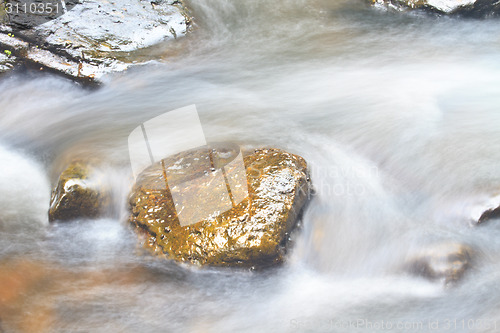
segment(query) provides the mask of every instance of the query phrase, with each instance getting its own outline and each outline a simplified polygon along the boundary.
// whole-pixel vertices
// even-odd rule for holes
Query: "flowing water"
[[[362,1],[324,0],[242,1],[218,0],[195,0],[188,2],[198,27],[189,37],[154,49],[164,59],[107,77],[103,87],[93,92],[52,76],[17,73],[0,81],[0,280],[7,281],[0,295],[0,320],[5,332],[496,332],[500,324],[500,225],[497,220],[474,228],[470,222],[471,206],[500,190],[500,61],[500,22],[496,20],[466,20],[373,10]],[[309,164],[316,192],[305,212],[285,266],[262,272],[240,270],[188,268],[150,258],[138,250],[136,237],[126,224],[126,198],[131,182],[126,136],[139,124],[161,113],[195,103],[208,141],[230,141],[257,146],[266,145],[282,148],[303,156]],[[65,162],[76,156],[92,156],[104,161],[117,198],[111,218],[48,225],[47,212],[51,187]],[[474,248],[473,265],[457,284],[449,285],[409,275],[401,268],[412,254],[436,242],[460,242]]]

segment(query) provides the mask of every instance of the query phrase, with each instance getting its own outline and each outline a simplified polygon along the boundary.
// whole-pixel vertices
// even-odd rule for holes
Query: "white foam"
[[[46,176],[41,165],[32,159],[0,146],[0,229],[9,228],[19,225],[40,226],[48,223],[47,212],[50,197],[50,186]]]

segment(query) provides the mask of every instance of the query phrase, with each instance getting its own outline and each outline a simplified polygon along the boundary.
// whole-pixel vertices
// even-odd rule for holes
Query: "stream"
[[[296,0],[270,1],[187,0],[197,26],[186,38],[155,47],[160,60],[105,77],[101,89],[84,89],[67,80],[47,74],[16,72],[0,81],[0,279],[12,277],[10,285],[0,287],[0,328],[7,332],[441,332],[497,332],[500,328],[500,225],[498,219],[473,227],[469,216],[473,206],[500,191],[500,20],[477,20],[387,12],[355,0]],[[262,271],[188,267],[156,259],[141,251],[137,238],[127,223],[127,196],[133,182],[126,138],[135,127],[159,114],[195,103],[208,142],[230,141],[245,145],[278,147],[302,156],[308,162],[315,191],[293,236],[285,265]],[[116,200],[109,218],[49,224],[47,214],[51,191],[64,164],[74,157],[94,157],[104,162]],[[401,268],[412,254],[435,242],[459,242],[474,249],[473,263],[461,280],[452,285],[411,275]]]

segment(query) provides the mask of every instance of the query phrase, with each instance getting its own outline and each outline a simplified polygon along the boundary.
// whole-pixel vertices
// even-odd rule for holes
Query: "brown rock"
[[[224,266],[268,266],[282,261],[289,235],[296,224],[298,216],[308,198],[310,185],[306,163],[303,158],[278,149],[259,149],[243,155],[244,169],[232,166],[232,161],[236,160],[239,149],[227,144],[223,144],[204,149],[193,150],[175,155],[151,166],[139,175],[130,198],[132,212],[130,221],[145,238],[145,247],[156,253],[181,262],[189,262],[201,265]],[[224,165],[226,170],[226,184],[232,199],[232,206],[227,210],[205,215],[195,223],[182,226],[180,222],[188,218],[198,218],[197,212],[204,211],[223,199],[223,186],[214,186],[214,176]],[[248,196],[242,196],[242,188],[230,183],[241,176],[245,173],[248,186]],[[181,207],[175,203],[173,197],[180,198],[186,205]],[[189,182],[189,186],[173,185],[183,182]],[[197,209],[186,212],[188,205]],[[206,170],[207,163],[213,167]]]
[[[50,332],[51,328],[52,318],[49,307],[44,306],[42,307],[32,301],[28,303],[27,299],[40,290],[46,289],[52,285],[52,281],[48,277],[55,272],[45,263],[21,259],[0,261],[0,313],[5,324],[4,328],[15,329],[15,332]]]
[[[52,193],[49,214],[49,221],[53,221],[57,220],[64,221],[71,220],[77,218],[95,218],[104,214],[110,202],[110,196],[109,192],[105,187],[101,178],[96,170],[93,166],[80,161],[77,161],[70,164],[63,172],[60,176],[56,187]]]

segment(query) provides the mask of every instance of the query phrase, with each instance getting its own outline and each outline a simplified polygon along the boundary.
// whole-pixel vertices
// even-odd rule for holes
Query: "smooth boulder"
[[[491,197],[490,197],[474,207],[473,208],[471,214],[471,218],[473,223],[478,224],[485,222],[492,219],[499,218],[500,216],[500,195],[496,195]]]
[[[152,165],[139,175],[130,197],[131,212],[130,221],[143,238],[145,247],[157,254],[181,262],[187,262],[199,265],[222,266],[262,267],[279,263],[283,261],[288,239],[309,196],[310,184],[306,163],[303,158],[279,149],[267,148],[243,153],[241,171],[231,164],[237,161],[239,150],[230,145],[224,144],[206,149],[197,149],[177,154]],[[222,168],[226,169],[225,178],[227,187],[232,197],[233,205],[226,210],[222,209],[212,214],[207,214],[198,220],[199,214],[215,204],[224,200],[224,183],[220,187],[216,182],[216,174]],[[194,223],[182,225],[178,213],[185,215],[187,209],[187,217],[195,218]],[[248,186],[248,196],[241,196],[244,186]],[[235,179],[243,179],[247,184],[236,184]],[[180,191],[183,182],[190,185]],[[180,206],[174,199],[186,201]],[[207,163],[213,166],[207,170]]]
[[[49,212],[49,221],[66,221],[81,218],[95,218],[105,215],[111,201],[110,196],[110,192],[97,168],[91,164],[80,161],[74,161],[63,171],[59,177],[58,182],[52,193]]]

